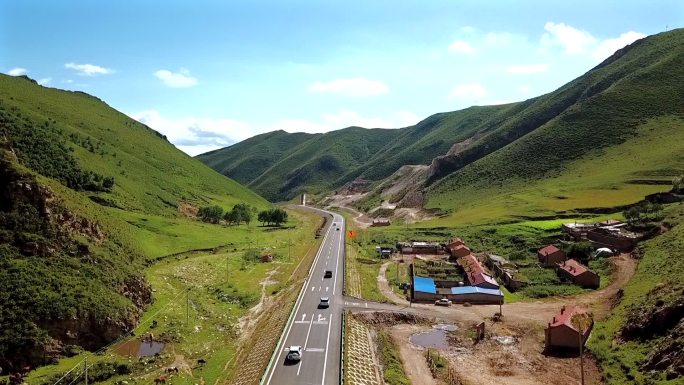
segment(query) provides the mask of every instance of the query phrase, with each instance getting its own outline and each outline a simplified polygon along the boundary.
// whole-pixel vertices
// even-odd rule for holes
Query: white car
[[[288,355],[287,353],[286,360],[289,361],[293,361],[291,362],[300,361],[301,359],[301,346],[290,346],[288,350]]]
[[[446,298],[442,298],[436,301],[435,300],[435,305],[440,306],[450,306],[452,303],[452,301]]]
[[[318,306],[320,308],[328,308],[330,303],[329,298],[330,297],[321,297],[320,300],[320,302]]]

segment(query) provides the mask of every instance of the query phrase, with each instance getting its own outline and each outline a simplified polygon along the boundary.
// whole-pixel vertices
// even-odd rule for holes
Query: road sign
[[[355,237],[356,233],[355,234],[354,230],[349,230],[348,233],[348,237],[353,239]]]

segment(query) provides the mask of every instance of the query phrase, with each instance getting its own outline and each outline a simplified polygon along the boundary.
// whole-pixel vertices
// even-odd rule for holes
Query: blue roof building
[[[431,278],[422,277],[418,276],[414,276],[414,291],[419,292],[432,294],[436,294],[436,286],[433,279]]]

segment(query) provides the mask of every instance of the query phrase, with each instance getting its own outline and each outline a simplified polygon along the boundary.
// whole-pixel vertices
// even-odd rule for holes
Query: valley
[[[173,145],[164,134],[83,92],[52,88],[25,75],[0,75],[0,292],[0,385],[191,385],[362,384],[419,385],[535,384],[678,385],[684,381],[684,261],[684,29],[675,29],[634,40],[580,76],[551,92],[524,100],[436,113],[412,125],[390,129],[352,126],[322,133],[271,131],[193,157],[181,151],[182,144],[213,137],[213,149],[230,141],[196,125],[184,127],[194,139]],[[248,127],[227,119],[237,129]]]

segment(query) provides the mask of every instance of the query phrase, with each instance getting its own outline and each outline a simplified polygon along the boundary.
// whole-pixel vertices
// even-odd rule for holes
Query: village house
[[[434,242],[414,241],[410,243],[405,242],[397,243],[396,248],[405,254],[443,254],[442,246],[438,243]]]
[[[521,276],[515,264],[510,262],[503,257],[492,254],[488,254],[485,262],[494,275],[498,277],[509,290],[514,291],[518,290],[527,284],[527,280]]]
[[[378,219],[373,219],[371,226],[373,227],[384,226],[389,226],[391,223],[390,219],[386,218],[376,218]]]
[[[571,349],[579,349],[581,344],[583,347],[590,334],[593,327],[593,322],[592,315],[586,309],[579,307],[567,307],[563,306],[560,311],[552,319],[545,330],[545,344],[546,350]],[[580,332],[573,323],[573,317],[581,317],[589,321],[588,328],[581,335],[581,343],[580,340]]]
[[[486,272],[479,260],[474,255],[470,254],[459,259],[458,262],[463,268],[466,274],[466,278],[471,286],[490,289],[499,289],[499,284],[490,274]]]
[[[538,259],[542,266],[547,267],[553,267],[557,264],[566,260],[566,256],[564,252],[554,245],[548,245],[540,249],[539,249],[537,253]]]
[[[465,246],[465,245],[464,241],[459,238],[453,238],[449,240],[444,244],[444,247],[448,249],[454,247],[461,245]]]
[[[453,258],[461,258],[471,254],[471,250],[466,246],[461,244],[456,246],[452,246],[448,249],[450,254]]]
[[[577,285],[590,288],[598,288],[600,285],[600,279],[599,275],[591,271],[585,266],[573,259],[569,259],[558,264],[557,270],[557,274],[562,278],[572,282]]]
[[[634,249],[639,241],[644,238],[644,234],[632,232],[626,229],[627,224],[618,220],[608,219],[608,220],[596,223],[587,223],[583,224],[573,223],[567,223],[562,225],[562,231],[566,239],[579,240],[589,240],[596,248],[607,247],[626,252]]]
[[[444,287],[431,278],[418,276],[413,276],[412,295],[412,300],[416,302],[433,302],[444,297],[455,303],[488,304],[499,304],[503,303],[504,297],[502,292],[498,289],[493,289],[470,286],[462,286]]]

